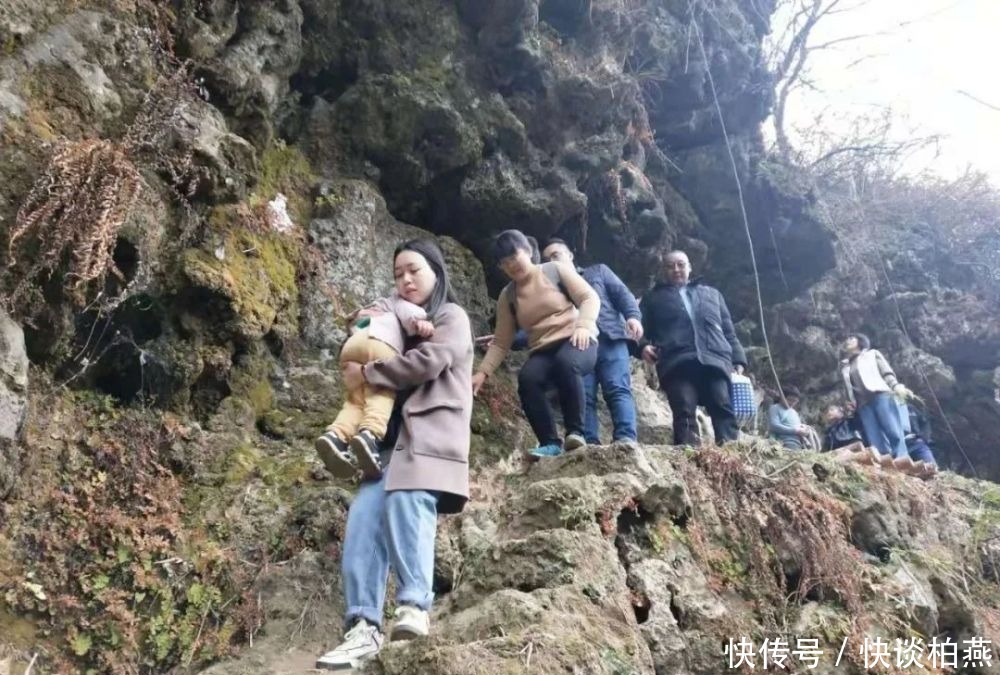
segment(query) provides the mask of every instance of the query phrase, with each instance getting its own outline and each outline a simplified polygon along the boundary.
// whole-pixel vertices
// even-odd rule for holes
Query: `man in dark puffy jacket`
[[[597,293],[601,302],[597,323],[599,331],[598,354],[594,372],[584,378],[586,400],[584,434],[588,443],[598,444],[597,389],[599,384],[612,419],[614,441],[637,442],[636,410],[631,386],[629,342],[641,339],[643,332],[639,307],[634,295],[613,271],[605,265],[597,264],[584,268],[577,268],[581,275]],[[574,255],[564,240],[553,238],[546,243],[542,255],[545,260],[574,264]]]
[[[664,279],[643,296],[641,304],[642,319],[646,337],[643,343],[642,356],[647,362],[656,364],[662,390],[666,393],[673,415],[674,445],[697,445],[699,441],[696,413],[697,405],[704,405],[712,420],[716,443],[737,439],[738,429],[730,398],[730,376],[733,371],[742,373],[746,365],[745,352],[736,335],[729,310],[721,293],[712,287],[690,280],[691,268],[687,255],[680,251],[673,251],[664,257]]]
[[[823,451],[830,451],[853,445],[857,443],[864,443],[859,423],[855,417],[848,417],[842,407],[838,405],[830,405],[824,413],[824,421],[826,428],[824,435]]]

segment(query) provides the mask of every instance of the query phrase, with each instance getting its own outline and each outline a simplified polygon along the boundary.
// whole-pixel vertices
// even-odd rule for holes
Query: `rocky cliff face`
[[[996,301],[981,279],[951,269],[967,251],[937,244],[934,222],[859,255],[831,230],[816,197],[764,158],[757,128],[769,105],[770,86],[759,53],[770,3],[757,1],[503,0],[492,1],[270,0],[14,2],[0,6],[0,230],[10,250],[2,282],[12,320],[0,319],[0,589],[0,672],[40,654],[42,671],[190,672],[240,652],[211,672],[295,672],[337,636],[340,606],[336,559],[351,486],[327,480],[310,444],[341,400],[336,358],[346,313],[389,287],[392,248],[412,236],[435,236],[448,256],[458,293],[479,332],[487,332],[496,273],[481,264],[490,236],[507,227],[569,239],[585,261],[606,261],[638,292],[649,285],[660,252],[681,246],[730,299],[763,372],[746,231],[732,165],[740,180],[781,373],[821,401],[834,390],[835,344],[846,329],[868,328],[915,390],[938,397],[961,443],[981,467],[1000,425],[990,394],[997,358]],[[754,448],[690,458],[665,449],[600,449],[521,472],[512,460],[527,441],[510,378],[499,378],[478,402],[473,421],[477,498],[469,513],[445,523],[438,548],[441,638],[385,652],[382,672],[520,672],[540,667],[594,673],[715,673],[722,669],[720,644],[740,631],[760,637],[788,627],[835,642],[864,629],[899,638],[906,629],[961,638],[995,629],[994,506],[988,487],[953,479],[933,487]],[[638,374],[643,442],[660,443],[670,428],[663,402]],[[92,280],[78,274],[94,241],[108,249],[113,271]],[[270,205],[285,194],[290,225]]]

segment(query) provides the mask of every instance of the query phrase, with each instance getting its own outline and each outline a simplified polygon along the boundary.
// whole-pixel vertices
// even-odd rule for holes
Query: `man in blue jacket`
[[[642,297],[641,309],[646,336],[641,355],[647,362],[656,364],[662,390],[666,393],[673,415],[674,445],[699,445],[696,411],[698,404],[705,406],[711,418],[717,444],[738,438],[738,428],[730,398],[730,376],[733,371],[742,373],[746,365],[745,353],[736,335],[729,311],[721,292],[690,278],[691,268],[687,254],[674,250],[664,257],[664,278]]]
[[[597,264],[578,270],[583,277],[598,294],[601,306],[597,321],[599,332],[598,356],[594,372],[584,378],[586,400],[584,434],[588,443],[599,445],[597,409],[597,388],[599,384],[612,418],[614,442],[637,442],[636,412],[631,385],[629,340],[636,342],[642,338],[643,332],[639,307],[633,294],[617,275],[604,264]],[[574,256],[565,241],[553,238],[547,242],[542,253],[544,260],[573,264]]]

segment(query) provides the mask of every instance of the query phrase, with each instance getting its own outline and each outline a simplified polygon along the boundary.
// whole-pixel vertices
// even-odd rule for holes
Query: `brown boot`
[[[914,467],[914,462],[908,455],[904,455],[892,460],[892,464],[894,468],[902,473],[910,475]]]
[[[920,476],[923,480],[928,480],[932,479],[936,476],[938,472],[938,468],[936,464],[930,463],[925,463],[922,472]]]
[[[849,446],[835,450],[833,453],[834,460],[838,463],[843,464],[847,464],[856,461],[856,452],[855,454]]]
[[[860,464],[870,466],[876,464],[876,457],[866,448],[862,447],[860,451],[854,454],[854,461]]]

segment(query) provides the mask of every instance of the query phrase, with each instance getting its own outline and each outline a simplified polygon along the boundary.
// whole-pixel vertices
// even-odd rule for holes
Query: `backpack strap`
[[[547,262],[540,265],[543,272],[550,282],[558,288],[570,301],[575,306],[577,305],[570,295],[562,282],[556,262]],[[507,296],[510,309],[512,314],[516,320],[517,300],[517,296],[514,282],[509,282],[503,291]]]

